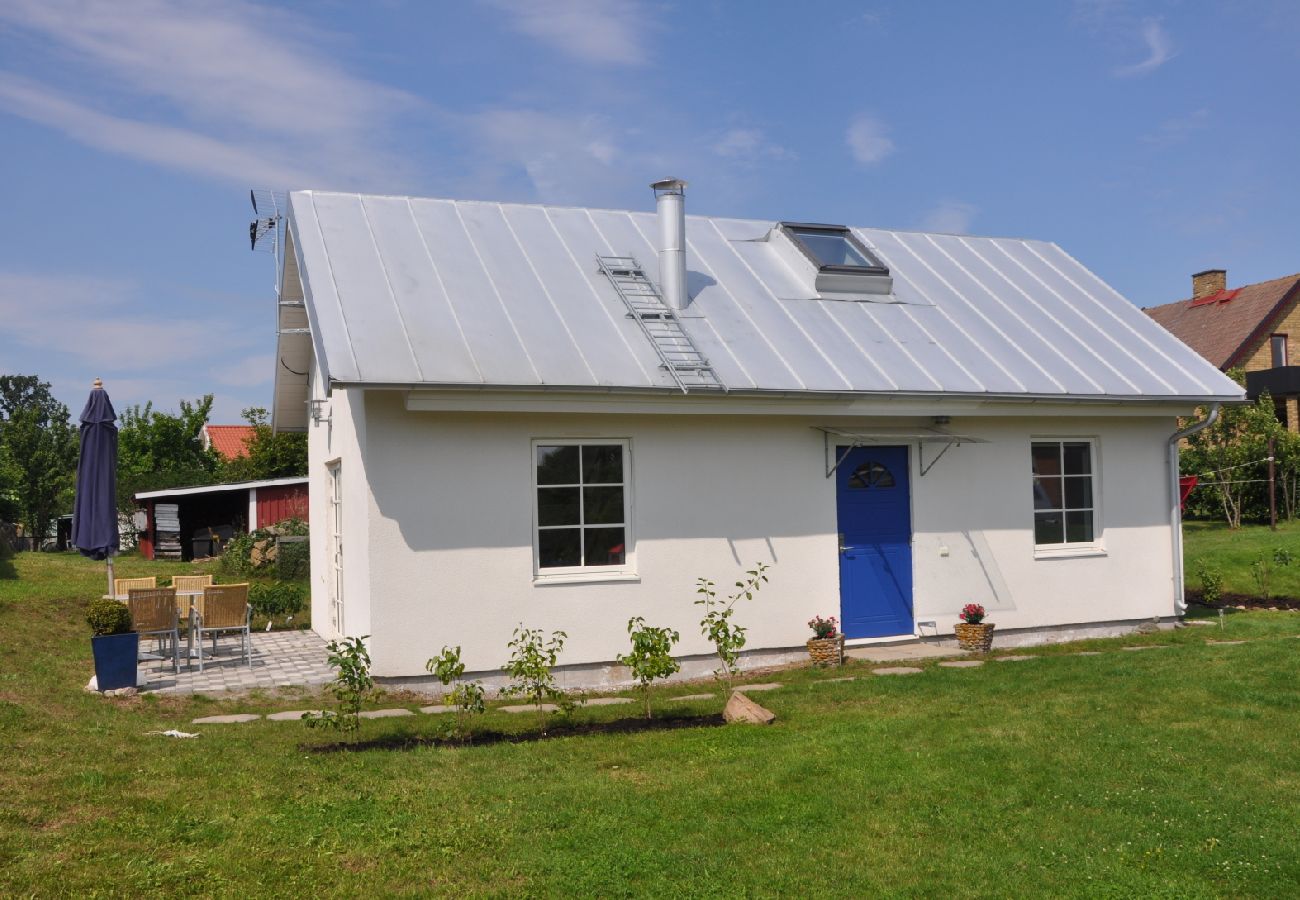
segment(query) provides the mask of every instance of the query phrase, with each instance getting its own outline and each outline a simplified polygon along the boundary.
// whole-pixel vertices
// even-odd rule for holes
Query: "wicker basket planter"
[[[822,666],[841,665],[843,661],[843,634],[828,638],[815,638],[807,640],[807,646],[810,657],[814,665]]]
[[[959,647],[964,650],[982,652],[988,652],[991,648],[995,625],[991,623],[968,624],[962,621],[954,625]]]

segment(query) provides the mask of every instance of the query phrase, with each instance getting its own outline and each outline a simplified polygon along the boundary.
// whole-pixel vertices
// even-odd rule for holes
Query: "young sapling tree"
[[[338,670],[334,681],[327,686],[327,691],[335,697],[336,711],[325,711],[319,714],[304,713],[303,718],[309,727],[322,727],[347,733],[355,732],[359,727],[361,705],[374,691],[374,683],[369,672],[371,661],[364,644],[370,635],[331,641],[327,646],[329,664]]]
[[[563,714],[572,711],[574,703],[571,697],[557,685],[551,670],[555,665],[568,635],[562,631],[553,631],[549,640],[543,643],[542,630],[525,628],[521,625],[514,630],[512,639],[508,644],[512,655],[503,669],[512,679],[511,684],[501,690],[501,695],[523,697],[537,708],[539,731],[545,732],[546,715],[542,705],[547,702],[553,702]]]
[[[667,678],[680,670],[680,664],[671,655],[672,648],[680,639],[679,632],[666,628],[646,626],[642,616],[629,619],[627,627],[631,643],[631,652],[617,657],[618,662],[628,667],[636,679],[645,704],[646,719],[652,718],[649,689],[654,679]]]
[[[728,688],[734,687],[734,678],[739,672],[739,654],[746,642],[746,629],[732,622],[736,602],[741,599],[750,600],[768,580],[766,573],[768,566],[760,562],[753,569],[745,571],[746,578],[735,583],[736,591],[723,599],[718,598],[715,583],[703,577],[697,579],[697,593],[701,596],[693,603],[704,608],[705,614],[700,623],[701,633],[713,643],[721,666],[714,673],[716,677],[727,682]]]
[[[466,682],[460,681],[466,668],[461,659],[461,646],[453,648],[444,645],[440,654],[426,662],[426,670],[435,675],[444,686],[451,686],[451,690],[443,694],[443,700],[446,705],[452,706],[455,710],[456,734],[462,736],[467,733],[466,726],[469,716],[481,714],[485,712],[484,689],[480,681]]]

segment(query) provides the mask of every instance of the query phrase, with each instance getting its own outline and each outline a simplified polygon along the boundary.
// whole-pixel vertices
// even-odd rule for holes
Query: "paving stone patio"
[[[204,670],[200,675],[197,658],[188,665],[182,657],[179,675],[172,671],[171,658],[142,660],[139,670],[147,679],[140,689],[159,693],[206,694],[292,686],[318,686],[332,681],[334,673],[328,664],[324,640],[310,631],[254,632],[252,639],[251,666],[245,664],[238,637],[219,638],[217,657],[209,657],[210,641],[205,648]]]

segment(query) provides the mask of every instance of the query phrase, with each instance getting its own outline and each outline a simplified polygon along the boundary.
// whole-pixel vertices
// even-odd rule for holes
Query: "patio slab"
[[[323,685],[333,680],[334,672],[328,664],[324,640],[310,631],[275,631],[252,633],[251,665],[246,665],[237,638],[226,637],[218,641],[218,656],[209,657],[205,648],[204,671],[199,673],[196,659],[189,667],[183,659],[180,673],[173,673],[170,659],[145,659],[140,662],[140,672],[145,678],[139,690],[175,694],[210,694],[301,686],[306,687]]]
[[[281,721],[302,720],[304,715],[313,716],[321,716],[321,710],[292,710],[269,714],[265,717],[269,721]]]
[[[939,662],[938,665],[942,667],[955,668],[969,668],[980,667],[985,663],[981,660],[954,660]]]
[[[712,693],[698,693],[668,698],[669,702],[677,702],[713,699],[716,695]]]
[[[995,660],[999,662],[1010,662],[1030,660],[1036,658],[1031,655],[1009,655],[1007,656],[996,657]]]
[[[962,650],[954,644],[946,645],[930,641],[913,641],[900,644],[874,645],[846,648],[844,654],[846,658],[859,659],[878,663],[895,662],[964,656],[969,652]]]
[[[360,712],[358,717],[366,719],[379,719],[415,715],[411,710],[403,708],[387,708]]]
[[[903,675],[919,674],[924,670],[918,667],[902,666],[886,667],[871,670],[872,674],[884,676]]]

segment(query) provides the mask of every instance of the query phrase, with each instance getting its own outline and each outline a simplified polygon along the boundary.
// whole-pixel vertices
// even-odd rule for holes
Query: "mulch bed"
[[[531,731],[508,733],[493,731],[476,732],[467,738],[443,736],[398,736],[360,741],[342,741],[319,745],[303,744],[299,746],[300,752],[322,754],[342,752],[358,752],[372,750],[407,751],[425,747],[479,747],[503,743],[520,744],[556,738],[606,734],[623,734],[696,728],[722,727],[725,723],[722,714],[709,715],[677,716],[650,719],[640,718],[627,718],[604,722],[580,723],[554,722],[545,732]]]
[[[1186,593],[1189,602],[1211,609],[1233,609],[1266,610],[1274,609],[1281,610],[1295,609],[1300,611],[1300,598],[1282,597],[1275,597],[1265,600],[1257,596],[1229,593],[1222,594],[1219,602],[1214,604],[1208,603],[1203,600],[1199,591],[1189,589]]]

